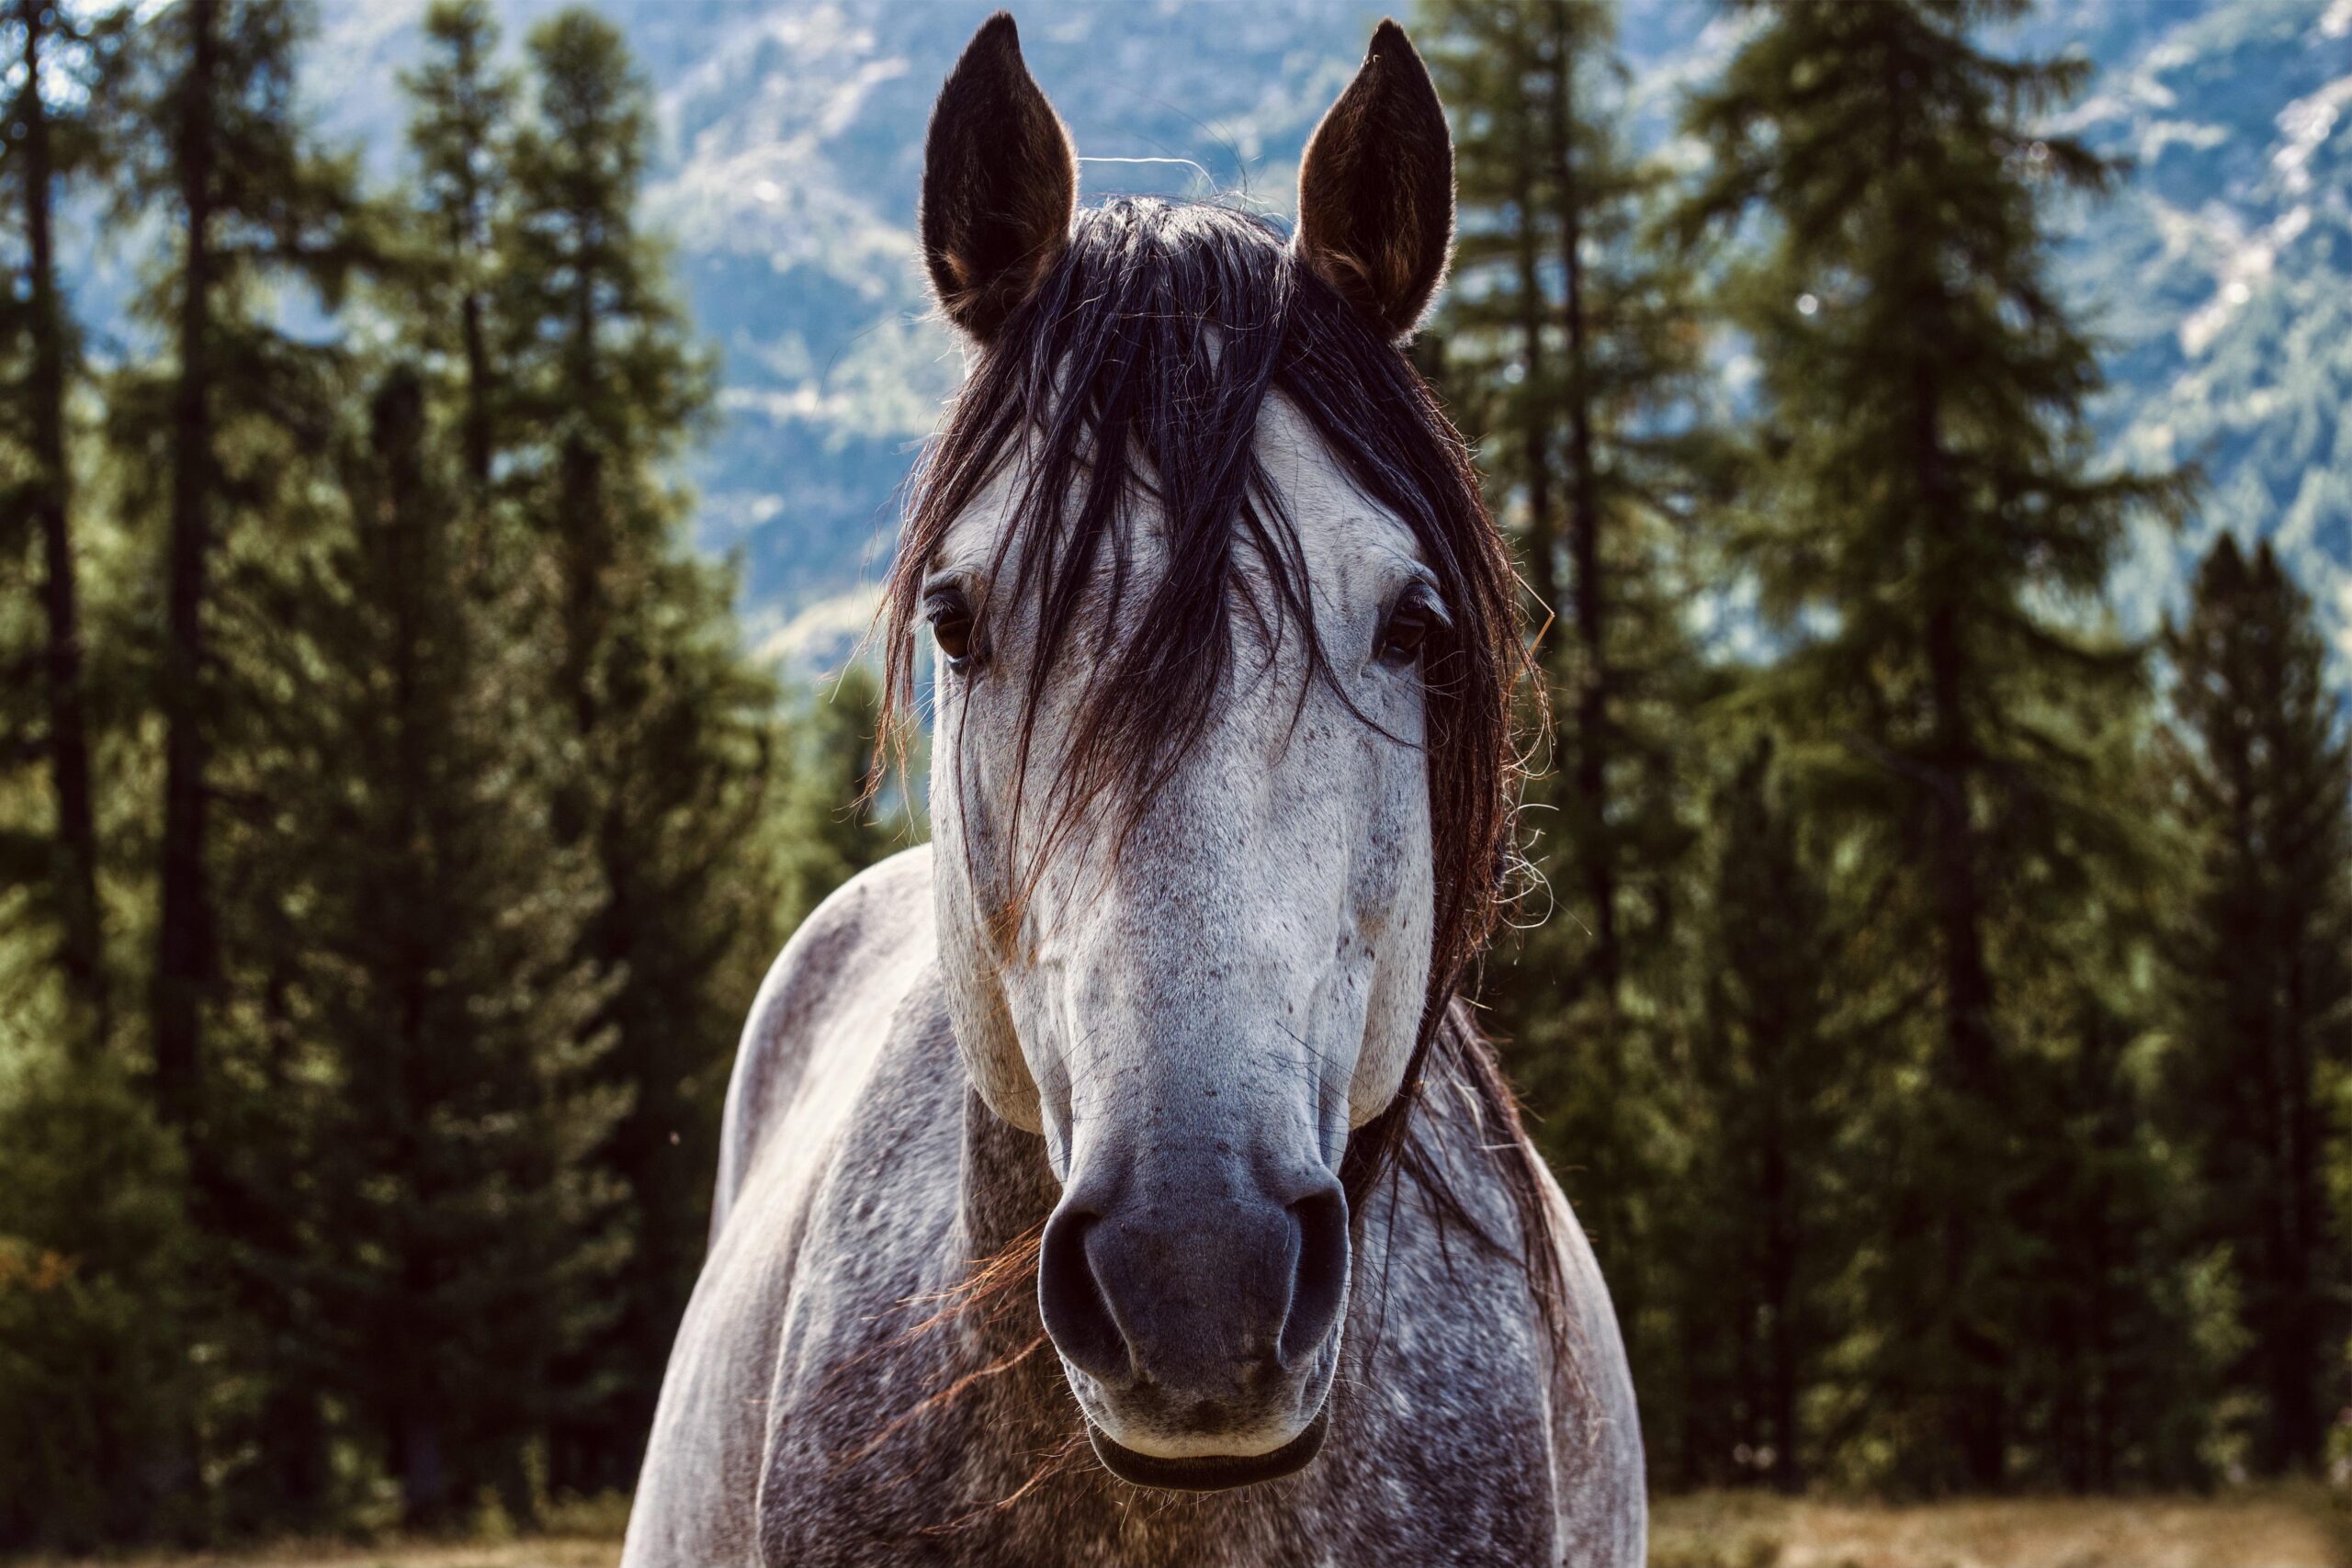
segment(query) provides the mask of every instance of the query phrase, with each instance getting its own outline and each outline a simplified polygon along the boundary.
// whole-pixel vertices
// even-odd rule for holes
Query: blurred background
[[[614,1528],[703,1247],[721,1089],[758,976],[799,917],[849,874],[923,835],[918,789],[859,795],[873,761],[875,688],[861,654],[904,479],[961,367],[922,293],[912,221],[929,99],[986,6],[921,0],[5,1],[0,16],[0,1551],[202,1546],[274,1537]],[[1552,726],[1529,791],[1527,896],[1483,976],[1487,1016],[1616,1293],[1660,1495],[1703,1495],[1675,1561],[1771,1561],[1747,1495],[2291,1495],[2340,1553],[2352,1471],[2352,769],[2342,722],[2352,614],[2352,0],[1427,0],[1406,15],[1455,118],[1463,214],[1455,280],[1414,352],[1477,447],[1496,513],[1520,550]],[[1222,199],[1285,221],[1305,135],[1355,68],[1377,6],[1043,2],[1018,7],[1026,56],[1079,141],[1086,190]]]

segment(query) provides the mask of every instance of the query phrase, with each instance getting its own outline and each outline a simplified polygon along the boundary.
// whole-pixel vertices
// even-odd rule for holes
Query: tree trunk
[[[1568,422],[1568,516],[1573,601],[1572,630],[1579,658],[1576,674],[1572,782],[1576,797],[1571,816],[1577,840],[1592,926],[1591,972],[1611,1020],[1619,1008],[1623,962],[1615,903],[1616,868],[1609,831],[1606,793],[1611,677],[1606,643],[1606,604],[1600,536],[1603,523],[1594,445],[1585,278],[1581,253],[1583,194],[1575,165],[1574,44],[1568,6],[1553,6],[1555,26],[1552,130],[1559,212],[1566,362],[1566,410]]]
[[[70,525],[71,480],[65,442],[67,362],[63,307],[56,288],[52,222],[54,161],[41,84],[44,33],[52,12],[46,0],[17,0],[17,24],[22,30],[24,189],[31,310],[30,423],[37,490],[35,503],[44,558],[49,758],[57,814],[60,905],[63,932],[62,954],[67,983],[85,1013],[86,1032],[76,1030],[77,1042],[96,1052],[111,1030],[97,879],[97,850],[75,565]]]
[[[183,82],[180,185],[186,228],[182,302],[178,327],[180,367],[173,414],[173,477],[169,521],[166,622],[162,676],[165,775],[158,943],[153,1001],[157,1092],[166,1120],[186,1128],[195,1118],[200,1062],[201,1006],[212,960],[212,922],[206,873],[209,742],[205,694],[208,654],[204,621],[212,537],[213,463],[210,388],[214,110],[218,0],[189,0],[192,52]]]
[[[1999,1086],[1993,1025],[1995,993],[1983,940],[1984,913],[1972,801],[1977,759],[1965,705],[1970,672],[1959,610],[1950,586],[1959,569],[1950,560],[1927,573],[1933,600],[1927,610],[1921,650],[1929,680],[1929,732],[1923,769],[1928,876],[1941,983],[1940,1134],[1963,1140],[1980,1125],[1999,1123]],[[1981,1491],[1997,1491],[2006,1478],[2005,1393],[1999,1346],[1972,1321],[1975,1307],[1967,1288],[1981,1235],[1978,1193],[1955,1187],[1940,1192],[1940,1309],[1951,1324],[1951,1366],[1941,1382],[1947,1438],[1961,1458],[1967,1485]],[[1912,493],[1928,550],[1956,545],[1965,526],[1952,505],[1943,443],[1940,389],[1930,357],[1917,355],[1899,392],[1907,399]],[[1890,52],[1882,62],[1886,116],[1883,167],[1899,169],[1908,163],[1907,65]],[[1941,279],[1923,255],[1920,271],[1883,280],[1883,287],[1909,295],[1919,340],[1938,341],[1936,323],[1950,319]],[[1972,1154],[1946,1145],[1946,1158]]]
[[[1969,673],[1957,608],[1947,600],[1929,608],[1925,640],[1931,712],[1928,814],[1943,995],[1941,1015],[1950,1114],[1965,1118],[1969,1129],[2001,1123],[1999,1083],[1993,1023],[1995,992],[1983,942],[1984,908],[1971,800],[1975,767],[1973,742],[1964,706]],[[1947,1204],[1942,1242],[1945,1303],[1954,1313],[1958,1385],[1953,1392],[1951,1436],[1973,1487],[1995,1491],[2006,1476],[2004,1393],[1999,1347],[1973,1326],[1968,1280],[1981,1236],[1968,1198]],[[1929,517],[1949,518],[1942,498],[1942,458],[1933,389],[1917,386],[1918,491]]]
[[[1771,1043],[1773,1080],[1767,1089],[1769,1120],[1759,1193],[1764,1217],[1764,1296],[1770,1315],[1765,1337],[1765,1404],[1775,1456],[1766,1473],[1773,1485],[1786,1494],[1801,1492],[1804,1477],[1798,1462],[1796,1420],[1798,1388],[1795,1330],[1797,1235],[1801,1217],[1796,1213],[1779,1077],[1786,1069],[1785,1060],[1791,1042],[1781,1038]]]
[[[1549,424],[1543,391],[1545,355],[1543,333],[1549,311],[1540,273],[1540,234],[1535,171],[1538,157],[1534,106],[1523,89],[1511,97],[1518,114],[1514,197],[1518,209],[1516,247],[1522,379],[1519,408],[1527,511],[1526,554],[1544,623],[1536,629],[1547,637],[1557,635],[1550,624],[1559,613],[1556,522],[1553,513]],[[1523,53],[1531,47],[1523,33],[1514,42]]]
[[[443,1522],[450,1503],[446,1455],[439,1422],[428,1412],[413,1408],[402,1413],[396,1423],[399,1434],[397,1466],[401,1488],[403,1519],[414,1529]]]
[[[376,395],[371,411],[371,438],[379,490],[374,538],[390,645],[386,657],[391,685],[378,742],[386,748],[381,765],[397,787],[393,828],[406,850],[389,875],[384,899],[395,923],[386,945],[389,997],[396,1032],[401,1141],[413,1152],[426,1141],[438,1099],[428,1054],[435,1048],[431,1027],[435,942],[451,935],[428,921],[437,854],[429,807],[433,785],[429,749],[435,716],[426,709],[426,595],[440,579],[434,555],[436,520],[425,514],[421,498],[424,408],[421,385],[396,370]],[[454,1495],[463,1497],[468,1477],[453,1475],[436,1423],[412,1411],[402,1442],[404,1521],[413,1529],[437,1524]],[[432,1297],[447,1262],[413,1213],[399,1227],[402,1276],[413,1300]]]
[[[2274,1345],[2270,1398],[2278,1470],[2312,1471],[2323,1456],[2324,1425],[2317,1387],[2327,1361],[2312,1265],[2325,1241],[2316,1073],[2310,1038],[2315,1021],[2308,1016],[2302,963],[2290,953],[2283,1017],[2275,1020],[2282,1082],[2279,1209],[2284,1231],[2275,1285],[2279,1309]],[[2297,939],[2308,941],[2309,908],[2296,909]]]

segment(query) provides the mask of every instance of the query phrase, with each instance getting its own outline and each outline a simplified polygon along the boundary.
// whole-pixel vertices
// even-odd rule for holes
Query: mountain
[[[627,32],[656,91],[665,160],[648,197],[648,218],[674,235],[679,279],[698,323],[723,355],[719,418],[690,476],[700,493],[701,538],[713,549],[740,551],[754,629],[782,648],[834,647],[865,623],[859,591],[877,580],[900,485],[961,371],[957,343],[931,317],[913,249],[922,140],[933,96],[967,39],[995,6],[967,0],[624,0],[598,6]],[[1270,212],[1287,213],[1304,138],[1359,62],[1380,8],[1363,0],[1285,0],[1283,5],[1048,2],[1019,6],[1024,53],[1074,132],[1085,194],[1234,191]],[[401,107],[392,82],[413,51],[423,0],[332,0],[307,90],[330,137],[363,144],[395,175]],[[500,7],[511,41],[556,6],[546,0],[509,0]]]
[[[724,356],[720,417],[693,471],[707,545],[741,553],[754,626],[781,649],[831,646],[860,624],[894,519],[896,492],[959,372],[957,346],[927,315],[912,242],[922,130],[932,94],[989,6],[973,0],[620,0],[602,6],[628,34],[657,92],[665,153],[649,214],[676,236],[680,280],[698,321]],[[2184,534],[2145,538],[2116,585],[2127,618],[2143,627],[2178,588],[2182,560],[2219,527],[2273,538],[2342,626],[2352,615],[2352,0],[2053,0],[2007,30],[2021,48],[2079,51],[2096,69],[2089,91],[2053,125],[2132,163],[2111,198],[2067,210],[2064,276],[2108,348],[2100,430],[2110,452],[2135,465],[2196,464],[2206,479],[2201,503]],[[1025,53],[1079,141],[1085,193],[1230,191],[1270,212],[1286,212],[1303,138],[1352,70],[1381,6],[1358,1],[1024,0],[1018,7]],[[307,88],[329,135],[364,144],[388,176],[399,168],[397,69],[413,52],[421,0],[329,0]],[[1702,0],[1633,0],[1622,23],[1643,127],[1669,135],[1676,91],[1723,57],[1736,29]],[[556,7],[552,0],[505,0],[511,38]]]
[[[2352,617],[2352,0],[2232,0],[2228,4],[2150,10],[2063,126],[2132,165],[2115,198],[2080,216],[2068,254],[2070,280],[2105,337],[2110,389],[2101,402],[2102,424],[2119,460],[2147,468],[2192,463],[2203,475],[2201,500],[2181,538],[2145,540],[2116,586],[2122,607],[2140,617],[2173,597],[2184,577],[2179,563],[2222,529],[2270,538],[2328,612],[2344,651]]]

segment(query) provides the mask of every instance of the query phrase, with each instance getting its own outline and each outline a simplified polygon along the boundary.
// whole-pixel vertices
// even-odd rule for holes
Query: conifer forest
[[[2198,451],[2160,465],[2104,437],[2105,343],[2056,254],[2138,171],[2069,130],[2090,67],[2030,30],[2027,0],[1725,0],[1705,65],[1660,88],[1630,65],[1607,0],[1421,0],[1407,20],[1453,118],[1460,209],[1452,281],[1410,352],[1472,443],[1539,635],[1521,898],[1477,984],[1486,1021],[1606,1272],[1634,1364],[1653,1486],[1932,1495],[2182,1489],[2352,1467],[2352,761],[2335,608],[2262,528],[2197,526],[2214,492]],[[763,649],[736,556],[706,547],[686,466],[731,417],[669,233],[643,201],[668,123],[648,64],[598,10],[433,0],[395,85],[402,140],[366,155],[322,131],[309,96],[320,18],[300,0],[0,0],[0,1551],[205,1545],[300,1532],[462,1529],[632,1485],[671,1340],[703,1258],[726,1074],[760,976],[798,919],[848,876],[923,836],[920,778],[880,770],[871,648],[815,666]],[[2152,539],[2185,563],[2154,615],[2116,601],[2116,572]],[[90,305],[93,245],[132,259],[121,300]]]

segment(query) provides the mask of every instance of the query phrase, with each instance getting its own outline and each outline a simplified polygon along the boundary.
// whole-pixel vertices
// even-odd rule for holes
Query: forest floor
[[[1655,1500],[1652,1520],[1650,1568],[2352,1568],[2352,1496],[2315,1487],[2225,1493],[2205,1497],[2008,1499],[1902,1505],[1781,1498],[1751,1494],[1707,1494]]]
[[[372,1544],[344,1540],[288,1540],[249,1549],[166,1555],[144,1553],[93,1558],[0,1558],[7,1568],[616,1568],[622,1545],[616,1531],[609,1535],[534,1535],[504,1540],[389,1540]]]
[[[2312,1488],[2259,1490],[2199,1497],[2010,1499],[1903,1505],[1784,1498],[1745,1493],[1660,1497],[1653,1505],[1650,1568],[2352,1568],[2352,1495]],[[107,1568],[615,1568],[619,1555],[618,1519],[610,1510],[566,1533],[502,1540],[388,1542],[374,1545],[289,1541],[253,1551],[112,1559]],[[67,1568],[37,1559],[14,1568]]]

